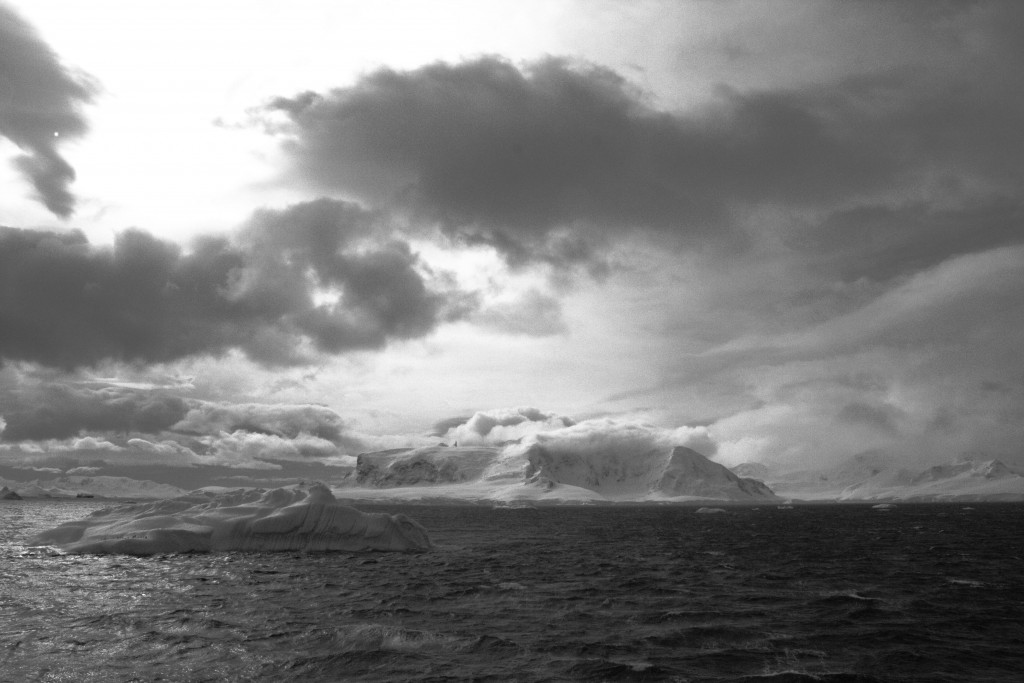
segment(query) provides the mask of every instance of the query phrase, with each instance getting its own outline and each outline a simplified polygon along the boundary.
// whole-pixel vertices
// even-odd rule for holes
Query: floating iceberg
[[[140,555],[188,552],[228,551],[424,551],[432,547],[426,529],[406,516],[381,513],[363,513],[338,502],[325,485],[315,484],[307,489],[237,490],[224,493],[194,492],[186,496],[151,503],[135,504],[101,510],[82,520],[67,523],[37,535],[30,544],[55,546],[69,553],[102,553]]]

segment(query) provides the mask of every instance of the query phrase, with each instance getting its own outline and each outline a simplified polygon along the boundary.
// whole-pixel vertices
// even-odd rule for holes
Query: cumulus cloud
[[[165,465],[175,464],[192,465],[203,462],[201,457],[193,450],[187,446],[172,439],[153,440],[135,437],[126,441],[124,450],[131,452],[138,462],[155,461]]]
[[[80,108],[92,100],[97,88],[91,79],[64,66],[50,47],[42,41],[30,25],[7,6],[0,4],[0,97],[0,135],[17,145],[24,153],[14,161],[33,185],[39,198],[51,212],[65,219],[74,211],[75,199],[69,187],[75,176],[74,170],[57,149],[63,141],[82,135],[88,126]]]
[[[685,446],[697,451],[708,457],[714,456],[719,447],[706,426],[684,426],[672,429],[634,422],[622,421],[606,418],[578,421],[533,407],[518,407],[479,411],[469,418],[454,418],[436,424],[435,434],[443,435],[446,442],[457,441],[460,445],[504,445],[519,453],[519,447],[537,443],[555,448],[564,447],[570,450],[584,452],[589,449],[620,450],[627,452]]]
[[[86,436],[80,438],[71,440],[70,445],[70,450],[100,450],[116,452],[124,449],[108,440],[94,437],[95,436]]]
[[[679,445],[690,448],[708,457],[714,456],[718,446],[705,427],[684,427],[676,429],[661,428],[649,425],[603,418],[583,421],[579,423],[535,433],[529,436],[520,444],[509,447],[509,453],[515,453],[534,444],[539,444],[550,452],[587,455],[606,453],[628,458],[630,454],[640,455],[655,451],[666,451]]]
[[[331,441],[306,434],[300,434],[293,438],[285,438],[281,436],[240,431],[236,431],[229,434],[225,433],[214,437],[205,437],[200,440],[207,444],[209,449],[202,459],[205,464],[218,465],[237,468],[270,469],[282,469],[282,461],[306,461],[315,459],[322,463],[347,464],[347,461],[340,461],[338,447]]]
[[[29,361],[65,368],[94,364],[106,359],[155,362],[240,349],[251,358],[268,364],[307,363],[320,354],[379,348],[392,340],[423,337],[443,321],[461,318],[475,306],[475,300],[439,273],[432,272],[404,241],[372,234],[374,217],[353,204],[320,199],[277,211],[261,210],[232,239],[202,238],[188,251],[135,229],[119,234],[112,248],[90,246],[83,234],[0,228],[0,358]]]
[[[306,404],[294,405],[282,404],[196,402],[173,428],[176,432],[195,435],[213,435],[223,433],[244,433],[290,439],[309,437],[332,444],[332,448],[342,447],[357,450],[362,446],[361,440],[352,434],[339,414],[326,406]]]
[[[63,474],[69,475],[94,476],[100,472],[101,468],[97,467],[80,466],[69,469]]]
[[[356,453],[389,448],[428,445],[428,441],[420,437],[366,435],[354,430],[333,410],[325,406],[312,404],[275,404],[193,401],[190,410],[181,421],[171,427],[171,433],[188,436],[196,442],[194,462],[207,465],[220,465],[236,468],[281,469],[283,463],[302,463],[341,467],[353,467]],[[150,444],[150,450],[182,449],[192,453],[190,449],[172,441],[161,444]]]
[[[531,407],[519,407],[475,412],[470,418],[455,418],[438,423],[435,427],[435,432],[447,441],[457,442],[461,445],[495,445],[518,440],[530,435],[575,424],[575,421],[570,418]],[[446,427],[445,431],[441,433],[440,428]]]

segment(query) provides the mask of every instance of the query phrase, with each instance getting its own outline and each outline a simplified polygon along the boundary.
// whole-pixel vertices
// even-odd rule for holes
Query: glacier
[[[192,552],[229,551],[425,551],[431,548],[429,536],[421,525],[403,515],[364,513],[340,503],[325,485],[319,483],[306,487],[269,489],[241,489],[224,492],[195,491],[185,496],[148,503],[132,504],[100,510],[82,520],[69,522],[39,534],[30,541],[31,546],[51,546],[72,554],[112,554],[145,555]]]

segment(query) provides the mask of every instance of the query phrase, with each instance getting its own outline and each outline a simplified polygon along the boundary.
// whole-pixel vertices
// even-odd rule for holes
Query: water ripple
[[[0,681],[37,681],[582,680],[693,681],[1015,681],[1024,664],[1024,560],[1005,549],[1022,546],[1024,505],[979,505],[967,513],[953,506],[902,506],[883,516],[857,506],[740,511],[710,521],[686,508],[620,508],[504,510],[464,507],[387,508],[414,517],[428,527],[438,549],[425,555],[331,553],[171,555],[146,558],[69,556],[25,549],[23,540],[42,528],[84,515],[98,503],[25,502],[0,508]]]

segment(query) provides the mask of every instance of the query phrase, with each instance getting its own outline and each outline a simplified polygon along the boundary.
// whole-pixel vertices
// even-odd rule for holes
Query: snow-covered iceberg
[[[307,488],[283,488],[271,490],[238,490],[222,493],[197,491],[186,496],[149,503],[127,505],[101,510],[82,520],[67,523],[37,535],[30,544],[36,546],[54,546],[68,553],[102,553],[143,555],[188,552],[229,551],[424,551],[432,547],[427,532],[421,525],[403,515],[364,513],[339,503],[324,484],[315,484]]]

